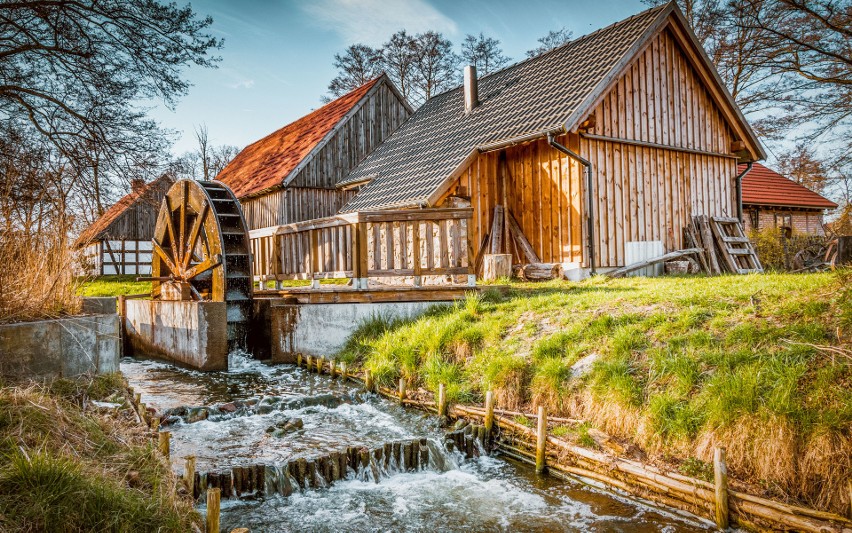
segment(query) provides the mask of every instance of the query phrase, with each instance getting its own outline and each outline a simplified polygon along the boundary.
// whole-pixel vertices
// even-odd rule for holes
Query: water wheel
[[[227,306],[228,338],[230,348],[244,347],[246,333],[252,310],[251,304],[253,281],[251,268],[249,235],[239,202],[229,188],[220,182],[206,181],[179,180],[169,189],[160,206],[153,239],[152,268],[152,295],[154,299],[226,302]]]

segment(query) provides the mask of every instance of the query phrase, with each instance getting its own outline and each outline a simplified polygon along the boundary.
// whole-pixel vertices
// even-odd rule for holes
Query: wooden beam
[[[491,231],[490,230],[491,238],[491,245],[490,250],[491,254],[499,254],[503,252],[503,206],[497,204],[494,209]]]
[[[541,262],[539,258],[518,224],[512,215],[510,211],[506,210],[505,214],[510,232],[518,246],[523,252],[528,263],[539,263]]]

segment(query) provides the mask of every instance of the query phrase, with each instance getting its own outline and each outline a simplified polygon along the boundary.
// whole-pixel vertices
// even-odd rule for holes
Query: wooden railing
[[[468,225],[473,209],[435,209],[359,212],[250,231],[255,280],[261,282],[294,279],[352,278],[354,288],[366,288],[368,277],[411,277],[414,284],[420,286],[424,276],[467,275],[466,283],[473,284],[472,252],[468,237]]]

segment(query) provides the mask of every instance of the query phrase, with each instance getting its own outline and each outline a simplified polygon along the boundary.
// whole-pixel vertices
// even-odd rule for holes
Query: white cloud
[[[319,25],[337,32],[346,43],[362,43],[377,47],[397,30],[405,29],[412,33],[433,30],[445,33],[452,36],[458,34],[458,28],[455,22],[444,15],[424,0],[316,0],[302,8]]]
[[[247,79],[243,80],[240,80],[236,82],[228,85],[231,89],[250,89],[254,87],[255,83],[254,79]]]

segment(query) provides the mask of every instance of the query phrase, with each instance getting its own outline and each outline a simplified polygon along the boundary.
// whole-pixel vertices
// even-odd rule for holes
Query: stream
[[[183,472],[183,457],[195,454],[198,473],[259,464],[267,465],[267,471],[287,476],[284,464],[300,458],[310,459],[352,447],[376,448],[390,442],[428,439],[429,462],[414,472],[379,462],[362,471],[349,470],[346,478],[320,488],[297,489],[288,497],[276,493],[221,500],[221,523],[223,532],[242,526],[254,532],[321,531],[543,531],[693,532],[712,530],[712,525],[692,516],[665,510],[587,484],[535,475],[533,467],[501,457],[483,455],[466,460],[459,452],[448,452],[442,445],[444,434],[437,424],[437,418],[361,391],[354,382],[345,383],[289,365],[269,366],[241,355],[231,355],[228,372],[202,373],[151,360],[123,359],[121,369],[147,406],[172,414],[165,429],[171,432],[171,461],[176,472]],[[205,512],[201,497],[199,511]]]

